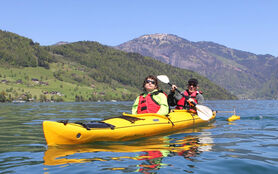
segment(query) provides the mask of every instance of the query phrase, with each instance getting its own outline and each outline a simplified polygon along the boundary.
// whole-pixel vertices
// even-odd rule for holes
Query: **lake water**
[[[232,113],[218,114],[215,122],[200,128],[190,129],[174,134],[154,137],[136,141],[108,143],[98,143],[82,145],[67,146],[47,147],[42,130],[42,120],[70,120],[71,122],[82,121],[100,120],[121,115],[122,112],[130,112],[132,102],[104,102],[82,103],[32,103],[14,104],[8,103],[0,104],[0,173],[43,173],[47,174],[62,173],[180,173],[248,173],[257,174],[278,173],[278,101],[237,100],[239,101],[209,101],[205,104],[214,110],[223,111],[236,109],[237,115],[241,115],[241,119],[233,122],[227,122],[226,120]]]

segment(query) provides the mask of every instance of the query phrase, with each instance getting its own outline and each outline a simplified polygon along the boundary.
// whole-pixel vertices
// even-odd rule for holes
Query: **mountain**
[[[30,39],[20,36],[16,34],[0,30],[0,82],[0,101],[10,101],[15,99],[24,98],[45,101],[53,100],[58,101],[85,101],[108,100],[134,100],[137,95],[141,93],[142,82],[145,77],[150,74],[156,75],[163,74],[167,74],[171,80],[181,88],[186,88],[187,80],[192,77],[198,78],[202,85],[201,89],[204,93],[205,99],[237,99],[226,90],[216,85],[206,78],[192,71],[181,69],[161,62],[152,58],[143,56],[137,53],[127,53],[99,43],[86,41],[70,43],[59,45],[45,46],[41,46]],[[168,92],[169,86],[160,83],[161,87]]]
[[[278,86],[272,85],[270,90],[261,90],[266,83],[270,83],[274,80],[276,80],[274,73],[278,65],[278,60],[276,57],[269,55],[258,55],[248,52],[234,49],[212,42],[192,42],[183,38],[170,34],[152,34],[148,35],[145,35],[119,45],[114,48],[127,52],[135,52],[143,55],[144,56],[152,57],[160,61],[179,68],[191,70],[197,72],[206,77],[220,86],[232,92],[232,93],[240,98],[256,99],[260,98],[267,99],[272,99],[271,90],[278,88]],[[263,92],[262,94],[258,94],[258,91]]]
[[[10,32],[0,30],[0,60],[2,63],[7,62],[11,65],[17,66],[28,67],[33,67],[40,66],[48,68],[50,63],[54,61],[52,56],[44,49],[37,43],[35,43],[30,39],[26,38]]]
[[[277,99],[278,97],[278,87],[277,89],[278,83],[278,69],[276,69],[272,74],[270,78],[270,80],[269,80],[265,83],[264,84],[262,88],[258,90],[258,96],[261,98],[265,98],[265,96],[263,96],[263,94],[267,94],[268,96],[266,97],[270,98]]]

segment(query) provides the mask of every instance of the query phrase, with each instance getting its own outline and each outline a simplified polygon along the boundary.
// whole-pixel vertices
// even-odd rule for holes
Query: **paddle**
[[[198,116],[203,120],[208,120],[212,118],[213,114],[211,109],[205,106],[190,102],[195,106],[195,107],[197,111]],[[173,85],[170,82],[169,78],[165,75],[158,75],[157,77],[161,82],[169,84],[171,86]],[[184,95],[182,92],[177,89],[175,90],[178,92],[187,100],[189,99],[189,97]]]

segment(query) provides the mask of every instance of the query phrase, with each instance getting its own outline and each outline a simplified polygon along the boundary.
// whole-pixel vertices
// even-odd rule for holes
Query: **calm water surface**
[[[60,173],[253,173],[264,174],[269,173],[273,174],[278,172],[278,101],[209,101],[205,104],[214,110],[221,111],[236,110],[241,119],[234,122],[227,122],[226,119],[233,114],[227,113],[217,115],[216,121],[204,127],[186,130],[175,134],[154,137],[130,142],[100,143],[81,145],[67,146],[47,147],[43,134],[42,125],[42,120],[68,120],[72,122],[98,120],[121,115],[122,112],[130,112],[132,102],[73,103],[37,103],[15,104],[0,104],[0,173],[45,173],[49,174]]]

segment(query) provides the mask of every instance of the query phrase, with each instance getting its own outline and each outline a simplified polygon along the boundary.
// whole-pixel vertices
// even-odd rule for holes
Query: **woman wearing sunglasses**
[[[169,111],[169,108],[166,94],[162,92],[164,91],[159,90],[157,77],[150,75],[145,78],[145,79],[143,83],[143,93],[137,97],[133,105],[132,110],[132,114],[154,113],[156,113],[162,115],[167,115]]]
[[[171,91],[169,95],[168,96],[168,102],[170,106],[176,106],[175,110],[176,109],[184,109],[195,110],[194,105],[193,105],[190,103],[200,104],[204,102],[204,98],[202,94],[202,92],[198,91],[198,80],[194,78],[191,78],[188,82],[188,89],[182,92],[184,95],[189,97],[189,99],[187,101],[182,95],[178,93],[176,95],[175,91],[177,87],[175,86],[177,85],[172,85]]]

